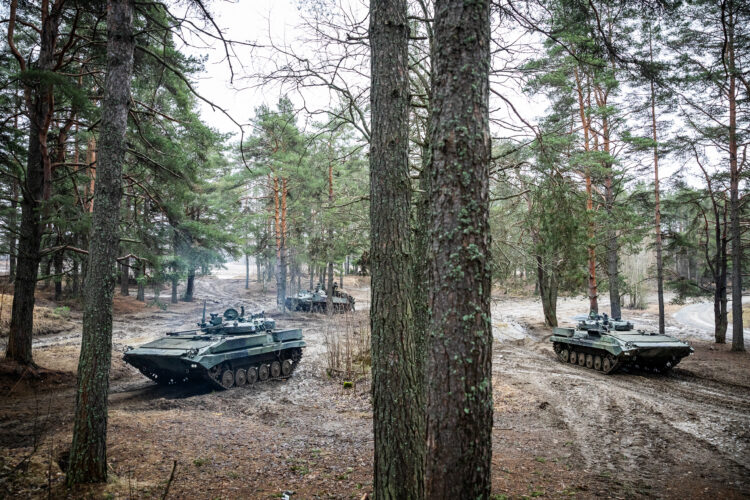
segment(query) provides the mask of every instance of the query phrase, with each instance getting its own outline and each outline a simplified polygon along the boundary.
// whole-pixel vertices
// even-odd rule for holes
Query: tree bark
[[[492,343],[490,306],[491,286],[489,211],[489,169],[491,146],[489,126],[490,0],[467,2],[456,0],[439,0],[435,2],[432,100],[433,114],[430,139],[432,153],[430,221],[431,284],[430,301],[431,314],[425,378],[427,385],[427,450],[425,470],[425,498],[489,498],[491,490],[492,418],[493,414],[491,357]]]
[[[729,102],[729,148],[730,170],[730,203],[732,271],[732,351],[745,351],[744,338],[742,300],[742,255],[739,201],[739,181],[740,173],[738,164],[737,137],[737,114],[736,67],[734,49],[734,0],[728,0],[726,29],[728,40],[726,53],[728,60],[729,82],[728,96]]]
[[[420,373],[413,326],[410,223],[411,197],[408,158],[408,114],[409,98],[408,75],[408,41],[407,0],[373,0],[370,5],[371,87],[372,132],[370,147],[370,202],[372,284],[370,317],[372,350],[372,376],[374,452],[374,496],[379,499],[419,499],[423,498],[424,428],[424,396]]]
[[[44,197],[45,171],[50,161],[47,148],[47,134],[54,109],[53,87],[49,80],[38,80],[26,84],[24,90],[27,102],[27,113],[29,120],[29,140],[26,175],[21,186],[21,219],[12,310],[5,356],[21,364],[32,364],[32,334],[36,284],[41,257],[39,253],[44,226],[41,221],[41,204]],[[42,71],[52,71],[56,63],[55,52],[62,12],[61,2],[55,2],[50,11],[42,10],[39,56],[34,69]],[[11,20],[8,29],[9,41],[13,38],[13,25],[15,21],[16,0],[11,3]],[[23,63],[21,69],[26,69]]]
[[[133,0],[109,0],[107,8],[107,64],[100,130],[100,154],[98,180],[95,192],[93,222],[89,251],[89,270],[86,278],[82,341],[78,372],[78,387],[74,417],[73,435],[66,481],[69,485],[84,482],[101,482],[107,479],[106,437],[107,433],[107,404],[112,345],[112,303],[117,275],[115,266],[119,242],[119,215],[121,195],[122,169],[126,152],[125,135],[126,131],[135,40],[132,32]]]

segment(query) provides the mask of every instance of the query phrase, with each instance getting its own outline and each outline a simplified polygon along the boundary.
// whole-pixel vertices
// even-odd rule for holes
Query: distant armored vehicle
[[[319,284],[314,291],[307,290],[298,292],[295,296],[286,298],[285,303],[286,308],[292,311],[319,312],[327,313],[327,294]],[[354,311],[355,299],[351,295],[339,290],[335,282],[333,288],[333,312],[336,313]]]
[[[169,384],[205,380],[222,389],[249,384],[273,378],[288,378],[299,363],[305,343],[300,329],[277,330],[274,320],[261,313],[245,317],[244,306],[239,314],[233,307],[228,309],[220,316],[214,312],[206,322],[204,302],[203,320],[198,323],[199,329],[168,333],[164,337],[136,348],[128,347],[123,357],[124,361],[138,369],[146,376],[160,384]]]
[[[619,319],[611,321],[606,314],[601,316],[593,315],[581,320],[575,328],[555,328],[551,338],[556,354],[561,362],[576,364],[609,374],[626,365],[633,365],[639,368],[665,373],[679,363],[681,359],[691,354],[694,350],[689,344],[674,337],[655,333],[648,333],[642,330],[633,331],[633,323]]]

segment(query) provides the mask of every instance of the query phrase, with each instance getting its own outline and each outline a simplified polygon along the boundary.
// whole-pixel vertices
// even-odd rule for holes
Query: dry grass
[[[37,305],[34,309],[33,335],[42,335],[56,333],[68,330],[77,326],[70,319],[70,309],[66,306],[52,308]],[[8,336],[13,298],[12,294],[0,294],[0,336]]]
[[[371,364],[371,350],[369,320],[369,315],[367,311],[338,314],[326,323],[325,340],[325,347],[326,371],[329,376],[339,376],[349,381],[358,376],[366,377]]]

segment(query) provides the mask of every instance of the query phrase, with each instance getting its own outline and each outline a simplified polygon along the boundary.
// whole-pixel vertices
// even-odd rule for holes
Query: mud
[[[255,282],[247,292],[241,279],[204,278],[197,281],[196,302],[169,305],[167,310],[147,306],[115,318],[109,424],[110,483],[68,490],[63,487],[64,473],[57,461],[70,442],[74,388],[71,378],[21,384],[9,379],[0,386],[0,498],[72,497],[161,498],[175,460],[177,464],[169,498],[278,498],[283,491],[295,491],[293,498],[358,498],[371,489],[372,448],[369,380],[360,374],[352,375],[353,388],[343,388],[344,377],[330,377],[326,369],[326,335],[342,324],[323,315],[298,313],[284,317],[274,314],[280,326],[301,327],[309,346],[292,378],[218,392],[206,386],[157,386],[120,360],[123,348],[149,341],[169,330],[192,328],[201,314],[203,297],[209,311],[244,305],[247,311],[274,309],[275,291],[262,292]],[[741,498],[750,495],[750,356],[728,352],[728,346],[712,346],[669,318],[669,330],[693,342],[697,351],[667,376],[630,371],[609,376],[556,361],[548,339],[550,332],[540,324],[541,310],[535,299],[498,296],[493,305],[494,348],[493,371],[495,414],[493,437],[493,491],[509,497],[578,498]],[[74,330],[35,339],[35,360],[51,369],[75,372],[81,331]],[[365,280],[344,287],[357,298],[357,315],[364,315],[370,292]],[[560,319],[564,320],[585,310],[584,300],[565,299],[560,302]],[[637,321],[654,322],[652,310],[627,316]]]

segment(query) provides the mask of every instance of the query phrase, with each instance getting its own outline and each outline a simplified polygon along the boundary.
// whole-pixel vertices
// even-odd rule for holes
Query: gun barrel
[[[195,333],[201,330],[196,329],[191,329],[193,330],[188,330],[171,332],[167,332],[166,335],[171,336],[175,336],[193,333]]]

